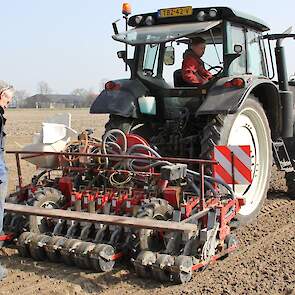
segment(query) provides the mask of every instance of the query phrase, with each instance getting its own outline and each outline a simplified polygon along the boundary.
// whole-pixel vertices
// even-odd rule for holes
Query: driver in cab
[[[208,82],[213,76],[209,71],[204,68],[204,62],[200,59],[204,54],[206,46],[206,42],[202,37],[198,37],[191,40],[191,49],[186,50],[184,54],[184,59],[182,63],[182,79],[188,84],[195,86],[200,86]]]

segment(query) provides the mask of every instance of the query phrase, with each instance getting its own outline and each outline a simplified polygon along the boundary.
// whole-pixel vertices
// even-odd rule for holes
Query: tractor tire
[[[105,125],[105,130],[104,134],[110,130],[115,129],[119,129],[125,133],[126,134],[130,133],[139,135],[148,141],[153,135],[155,131],[155,130],[152,129],[151,125],[147,122],[143,124],[139,122],[136,119],[128,117],[124,117],[116,115],[111,115],[109,116],[109,120]]]
[[[35,197],[32,206],[36,207],[54,209],[58,209],[62,207],[65,201],[64,197],[60,191],[56,189],[49,187],[45,187],[36,191],[34,194]],[[41,217],[35,216],[29,216],[29,230],[34,233],[48,233],[52,232],[54,228],[54,224],[53,220],[47,219]]]
[[[271,133],[267,117],[263,108],[255,96],[250,95],[237,113],[228,115],[218,115],[210,121],[204,129],[203,136],[201,143],[201,157],[209,159],[215,145],[250,145],[252,154],[252,170],[253,180],[251,185],[235,185],[236,196],[245,197],[246,203],[241,209],[237,217],[238,220],[241,225],[249,223],[256,217],[260,210],[267,195],[271,175],[272,159]]]
[[[131,131],[134,121],[134,119],[132,118],[122,117],[122,116],[110,114],[109,119],[109,120],[105,125],[105,133],[110,130],[115,129],[119,129],[123,131],[124,133],[128,133]]]
[[[295,172],[288,172],[290,173],[285,173],[286,183],[287,188],[287,192],[288,196],[292,199],[295,199]]]

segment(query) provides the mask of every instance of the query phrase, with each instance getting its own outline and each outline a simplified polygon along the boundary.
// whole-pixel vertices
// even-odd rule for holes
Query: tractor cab
[[[205,51],[204,62],[207,68],[215,75],[223,71],[223,39],[221,21],[205,21],[207,22],[198,23],[193,26],[189,23],[185,24],[170,24],[158,26],[137,28],[114,36],[114,40],[122,41],[134,46],[138,46],[139,51],[145,52],[138,61],[137,73],[140,79],[150,81],[150,83],[167,88],[188,87],[196,87],[183,81],[181,73],[181,65],[184,55],[191,46],[192,39],[199,37],[205,40],[207,46]]]
[[[192,113],[196,113],[208,96],[223,92],[229,92],[230,87],[233,94],[246,86],[247,75],[268,77],[268,72],[265,59],[266,54],[262,38],[262,33],[270,28],[262,21],[235,11],[226,7],[215,7],[203,8],[182,7],[178,8],[161,9],[156,12],[136,15],[129,18],[125,16],[126,21],[131,29],[119,33],[115,22],[113,25],[115,33],[112,39],[125,44],[125,50],[118,52],[118,57],[123,59],[130,69],[131,73],[130,79],[126,80],[108,81],[105,89],[91,107],[91,113],[108,113],[125,117],[138,118],[143,118],[147,116],[154,116],[159,119],[168,119],[178,114],[180,109],[186,108]],[[183,80],[182,69],[183,56],[191,46],[191,39],[201,36],[206,42],[206,49],[202,60],[206,69],[212,73],[213,77],[209,82],[198,86],[192,85]]]

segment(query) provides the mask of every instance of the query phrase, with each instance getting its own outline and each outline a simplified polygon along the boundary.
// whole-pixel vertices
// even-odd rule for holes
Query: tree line
[[[83,98],[82,99],[81,103],[79,103],[78,107],[90,107],[92,103],[103,88],[106,81],[105,79],[102,79],[99,86],[100,86],[100,90],[97,92],[91,89],[79,88],[75,89],[71,92],[67,94],[72,95],[78,96]],[[36,106],[34,105],[33,105],[31,97],[34,96],[25,90],[22,90],[16,89],[13,102],[12,101],[11,107],[24,108],[31,108]],[[40,81],[37,85],[36,93],[35,94],[45,95],[50,95],[52,94],[59,95],[59,93],[57,93],[50,87],[48,83],[44,81]]]

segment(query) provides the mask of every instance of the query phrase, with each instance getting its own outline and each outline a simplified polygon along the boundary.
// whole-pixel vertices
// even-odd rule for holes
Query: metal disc
[[[151,278],[152,274],[152,269],[151,271],[152,266],[156,261],[156,255],[154,252],[148,251],[144,251],[140,252],[137,258],[134,263],[135,270],[138,276],[145,278]]]
[[[115,260],[112,259],[112,257],[115,253],[115,249],[110,245],[104,244],[98,244],[91,253],[90,258],[92,268],[100,272],[107,272],[112,270],[115,264]]]
[[[33,236],[37,236],[37,234],[30,232],[23,232],[19,237],[17,241],[17,247],[19,254],[23,257],[30,257],[29,244],[29,243],[33,237]]]
[[[177,283],[186,283],[190,281],[192,277],[192,271],[193,261],[192,257],[188,256],[180,255],[182,256],[177,256],[175,259],[175,263],[176,269],[172,274],[173,281]]]
[[[80,243],[82,243],[82,241],[77,239],[68,239],[63,245],[63,246],[60,251],[62,259],[62,261],[66,264],[70,266],[74,266],[75,265],[74,260],[74,254],[75,250]]]
[[[31,255],[34,260],[46,260],[47,257],[44,249],[44,245],[51,239],[51,237],[46,235],[38,235],[34,237],[33,236],[30,243],[29,244],[29,250]]]
[[[53,236],[46,244],[44,247],[45,252],[49,260],[53,262],[59,262],[61,261],[61,257],[60,250],[61,248],[68,239],[64,237],[60,236]]]
[[[91,264],[89,254],[95,247],[95,245],[94,243],[86,242],[81,242],[75,250],[74,257],[74,261],[77,267],[88,269],[91,268]]]
[[[152,270],[154,278],[162,282],[167,282],[171,281],[171,274],[169,270],[170,267],[174,265],[174,257],[170,255],[164,254],[158,254],[157,257],[157,259],[155,263],[152,268]]]

